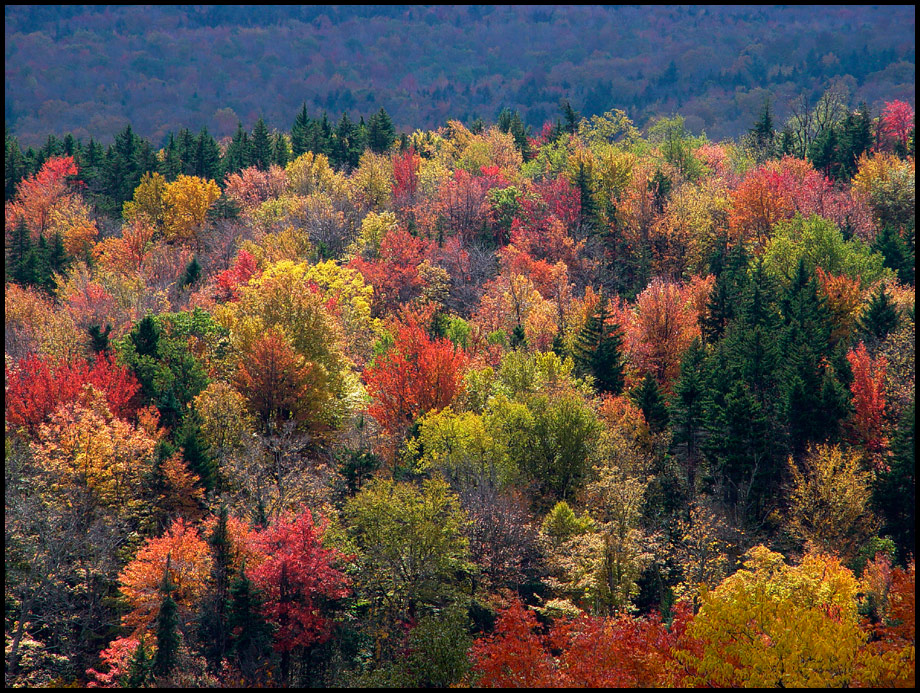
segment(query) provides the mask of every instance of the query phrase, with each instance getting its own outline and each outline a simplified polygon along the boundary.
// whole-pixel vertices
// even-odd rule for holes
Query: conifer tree
[[[198,626],[198,634],[205,656],[212,668],[216,669],[229,651],[231,632],[229,624],[230,590],[232,554],[227,522],[228,518],[227,506],[221,505],[217,522],[208,540],[212,558],[211,585],[202,605]]]
[[[652,432],[657,433],[661,432],[668,426],[669,418],[667,406],[656,381],[651,374],[647,373],[641,384],[632,390],[630,394],[633,401],[641,410]]]
[[[291,151],[286,138],[280,131],[275,134],[272,146],[272,163],[284,168],[291,159]]]
[[[121,683],[125,688],[132,689],[147,687],[151,681],[153,663],[147,649],[145,636],[141,636],[137,647],[129,663],[127,671]]]
[[[291,150],[292,158],[296,158],[310,149],[311,139],[312,122],[307,112],[306,102],[304,102],[301,110],[296,117],[291,132]]]
[[[368,122],[367,135],[367,142],[372,151],[376,153],[384,153],[392,146],[396,136],[394,127],[392,121],[383,107],[379,111],[371,116]]]
[[[180,637],[178,630],[178,606],[170,594],[175,588],[169,581],[170,557],[168,555],[162,583],[160,588],[162,599],[157,619],[156,628],[157,651],[153,663],[152,671],[158,679],[166,679],[174,668],[177,662]]]
[[[916,477],[915,434],[915,403],[912,402],[904,412],[891,442],[891,456],[888,461],[888,467],[880,472],[873,493],[875,506],[885,521],[883,531],[895,540],[902,561],[916,554],[916,501],[915,497]]]
[[[200,478],[205,489],[209,491],[215,488],[217,481],[217,465],[210,453],[210,448],[201,431],[202,421],[201,417],[193,405],[186,412],[176,433],[175,442],[177,446],[182,448],[182,455],[190,470]]]
[[[207,180],[220,179],[220,149],[214,138],[208,133],[206,128],[202,128],[195,142],[192,164],[194,175]]]
[[[259,680],[259,672],[269,655],[271,644],[271,629],[262,614],[263,600],[251,580],[247,577],[244,564],[239,575],[230,588],[230,598],[229,625],[232,653],[246,682],[252,684]]]
[[[695,490],[696,472],[699,464],[704,424],[703,414],[707,391],[704,375],[705,359],[705,351],[700,340],[696,339],[684,354],[681,364],[680,377],[674,387],[674,398],[671,411],[674,449],[684,466],[687,476],[689,490],[692,496]]]
[[[900,234],[892,225],[886,224],[877,235],[872,245],[873,250],[880,253],[884,258],[884,265],[896,272],[900,282],[907,285],[915,284],[914,269],[914,259],[909,247]]]
[[[892,302],[884,286],[879,286],[878,290],[872,297],[869,304],[860,317],[859,322],[860,329],[871,339],[880,342],[891,332],[897,329],[900,323],[900,318],[897,308]]]
[[[615,395],[619,394],[623,387],[622,334],[618,326],[607,322],[609,312],[606,298],[602,296],[593,315],[589,318],[578,337],[576,345],[576,356],[578,364],[583,373],[588,373],[594,376],[597,391]]]
[[[252,133],[252,164],[262,170],[267,170],[272,162],[272,144],[270,134],[264,120],[260,117],[256,123]]]

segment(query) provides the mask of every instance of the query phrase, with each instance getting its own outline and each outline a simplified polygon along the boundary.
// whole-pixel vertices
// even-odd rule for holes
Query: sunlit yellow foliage
[[[758,545],[747,553],[743,569],[726,579],[714,590],[703,589],[700,596],[701,608],[688,628],[688,635],[698,639],[699,649],[695,652],[680,650],[676,652],[677,659],[697,672],[690,682],[700,685],[740,687],[844,687],[852,683],[857,671],[857,655],[867,636],[859,627],[856,596],[859,590],[857,579],[833,557],[809,554],[796,566],[785,565],[782,555]]]
[[[63,499],[66,489],[81,488],[90,493],[95,503],[123,512],[142,503],[140,496],[142,478],[146,472],[157,441],[143,431],[111,415],[101,394],[95,393],[90,386],[86,397],[88,406],[75,402],[63,405],[40,430],[38,444],[35,449],[36,462],[49,476],[52,492],[60,493]]]
[[[392,195],[393,179],[393,166],[392,161],[389,157],[366,150],[362,156],[358,167],[353,173],[350,180],[362,199],[374,209],[380,209],[387,205]]]
[[[165,222],[165,231],[167,239],[176,240],[185,240],[196,239],[205,222],[208,210],[220,196],[220,190],[214,180],[205,180],[196,176],[181,175],[172,183],[167,184],[163,197],[166,205]]]
[[[168,203],[166,196],[168,184],[165,178],[157,172],[151,173],[144,173],[139,186],[135,189],[133,199],[124,203],[123,208],[123,217],[127,223],[148,225],[157,231],[163,232],[166,224]]]
[[[799,465],[790,457],[788,463],[793,485],[789,497],[790,507],[788,521],[790,532],[817,550],[836,553],[845,559],[853,558],[863,542],[873,534],[878,527],[878,522],[870,510],[872,474],[863,464],[860,452],[856,450],[844,451],[839,446],[819,445],[811,448]]]

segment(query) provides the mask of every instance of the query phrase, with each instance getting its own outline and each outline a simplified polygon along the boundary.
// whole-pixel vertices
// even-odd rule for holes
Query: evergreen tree
[[[187,265],[182,278],[179,284],[180,288],[185,288],[190,286],[197,282],[201,275],[201,266],[197,259],[197,256],[193,256],[192,260]]]
[[[716,280],[707,302],[707,309],[700,319],[701,331],[706,342],[711,344],[716,342],[723,337],[728,326],[736,317],[737,312],[742,303],[741,298],[748,286],[747,266],[750,262],[743,243],[736,243],[731,249],[726,251],[727,239],[723,239],[723,247],[710,259],[710,273],[716,275]]]
[[[10,280],[22,286],[34,285],[36,281],[36,271],[34,254],[31,235],[24,218],[20,217],[10,236],[6,250],[7,254],[6,273]]]
[[[588,229],[593,229],[597,227],[598,219],[598,212],[594,197],[594,190],[592,173],[583,161],[579,160],[576,174],[574,184],[578,191],[580,204],[579,221],[582,226]]]
[[[5,199],[10,201],[15,195],[16,189],[20,181],[28,175],[28,171],[25,159],[18,141],[15,137],[11,136],[7,127],[5,131]]]
[[[680,376],[674,387],[674,398],[671,411],[674,450],[686,470],[688,489],[692,496],[695,492],[696,474],[699,465],[704,424],[704,405],[708,394],[704,375],[705,359],[705,349],[698,338],[691,345],[682,357]]]
[[[231,633],[231,643],[232,653],[246,682],[252,684],[259,681],[259,673],[269,656],[271,643],[271,628],[262,615],[262,599],[257,589],[246,575],[244,566],[239,575],[230,588],[231,600],[229,618],[229,629]]]
[[[872,245],[872,249],[883,256],[885,266],[895,271],[901,283],[911,285],[915,284],[914,269],[914,259],[911,255],[909,247],[900,234],[893,226],[886,224],[877,235]]]
[[[310,140],[308,149],[316,154],[323,154],[333,161],[334,155],[333,156],[334,144],[333,129],[328,119],[327,113],[325,111],[321,119],[312,123]]]
[[[182,164],[177,144],[174,135],[170,133],[168,142],[163,151],[163,157],[159,164],[157,169],[167,182],[171,182],[175,181],[182,171]]]
[[[112,327],[111,325],[107,324],[103,332],[99,324],[93,324],[88,327],[88,331],[90,338],[90,347],[94,354],[105,354],[109,351],[110,347],[109,337]]]
[[[195,141],[192,165],[194,175],[209,180],[220,178],[221,162],[220,149],[215,139],[208,133],[206,127],[202,129]]]
[[[891,332],[897,329],[900,324],[900,317],[896,306],[892,303],[884,286],[879,286],[878,290],[873,295],[869,304],[860,317],[859,322],[859,327],[872,341],[881,342]]]
[[[786,328],[781,342],[785,356],[784,387],[791,446],[796,453],[804,452],[807,442],[822,442],[835,436],[840,420],[846,412],[847,394],[835,378],[828,361],[832,355],[830,346],[831,318],[815,278],[805,267],[804,260],[800,260],[796,273],[780,304]]]
[[[167,555],[167,562],[160,590],[162,595],[161,603],[156,625],[157,651],[153,663],[152,671],[158,679],[166,679],[174,668],[177,662],[180,639],[178,628],[178,606],[170,594],[175,588],[169,581],[170,557]]]
[[[231,632],[229,622],[231,569],[232,565],[232,550],[227,526],[228,514],[226,506],[222,504],[218,516],[218,520],[208,540],[212,558],[211,585],[202,605],[198,625],[198,635],[203,647],[204,654],[213,670],[217,669],[230,650]]]
[[[360,128],[348,118],[348,113],[344,113],[335,131],[332,144],[332,154],[330,158],[334,166],[341,168],[352,169],[358,166],[364,145]]]
[[[580,118],[580,114],[576,111],[574,109],[568,100],[563,100],[561,107],[564,119],[565,119],[565,131],[571,134],[575,134]]]
[[[908,556],[916,556],[916,502],[915,498],[916,476],[915,435],[915,403],[912,402],[904,412],[891,442],[891,456],[888,460],[888,467],[880,472],[873,491],[874,503],[880,515],[885,518],[884,531],[892,537],[896,543],[901,561],[906,561]]]
[[[109,148],[106,154],[105,169],[105,192],[115,206],[117,204],[117,210],[106,210],[113,213],[120,212],[124,202],[132,199],[134,191],[138,185],[142,174],[139,170],[137,157],[138,139],[129,125],[116,135],[114,143]]]
[[[153,662],[147,649],[145,636],[141,636],[137,647],[129,663],[127,671],[120,682],[123,687],[130,689],[134,689],[147,687],[151,683]]]
[[[217,465],[210,453],[210,448],[201,431],[202,419],[195,407],[191,406],[186,411],[175,437],[175,444],[182,449],[183,458],[191,471],[198,475],[204,488],[209,491],[214,489],[217,483]]]
[[[277,132],[274,138],[272,148],[272,163],[284,168],[291,159],[291,151],[286,138],[281,132]]]
[[[758,154],[758,159],[762,161],[770,158],[774,152],[774,142],[776,134],[774,128],[772,115],[769,100],[765,100],[764,104],[759,117],[753,128],[749,131]]]
[[[367,135],[367,142],[372,151],[376,153],[384,153],[392,146],[396,136],[394,127],[392,121],[383,107],[377,113],[371,116],[368,122]]]
[[[195,175],[194,160],[196,147],[195,143],[196,139],[188,128],[184,128],[179,131],[177,139],[177,146],[179,158],[181,164],[180,173],[183,175]]]
[[[616,324],[608,324],[608,307],[606,298],[602,296],[595,311],[587,321],[579,335],[576,344],[576,360],[582,372],[593,375],[598,391],[615,395],[619,394],[623,386],[623,366],[621,354],[622,346],[622,334]]]
[[[307,108],[304,101],[301,111],[296,116],[291,132],[291,148],[292,158],[296,158],[310,149],[311,141],[312,122],[307,112]]]
[[[646,421],[653,433],[662,432],[668,426],[669,416],[666,404],[656,381],[651,374],[647,373],[641,384],[630,392],[631,399],[642,411]]]
[[[243,130],[242,123],[238,123],[237,131],[228,146],[222,161],[222,168],[224,175],[236,173],[252,164],[252,149],[248,134]]]
[[[256,123],[252,133],[251,143],[252,163],[261,170],[267,170],[272,161],[272,146],[270,134],[266,125],[261,116]]]

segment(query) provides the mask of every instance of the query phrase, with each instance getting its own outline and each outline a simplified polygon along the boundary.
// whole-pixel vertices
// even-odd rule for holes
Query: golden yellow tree
[[[811,448],[799,465],[790,456],[789,467],[793,482],[789,497],[790,509],[788,519],[788,527],[791,533],[816,550],[836,553],[845,559],[854,558],[861,545],[878,529],[878,522],[870,510],[872,472],[863,469],[861,454],[857,451],[844,451],[838,446],[819,445]]]
[[[207,213],[211,206],[220,196],[220,190],[214,180],[207,180],[194,176],[180,175],[175,182],[168,184],[163,197],[166,205],[165,220],[165,231],[167,240],[195,240],[197,245],[200,241],[200,233],[205,222]]]
[[[860,627],[857,606],[858,581],[835,557],[809,553],[798,566],[785,565],[782,555],[759,546],[747,552],[744,568],[725,580],[715,590],[702,590],[700,609],[688,627],[687,634],[695,641],[693,646],[675,651],[676,659],[695,673],[688,683],[704,686],[757,687],[845,687],[855,682],[858,671],[858,655],[868,636]]]

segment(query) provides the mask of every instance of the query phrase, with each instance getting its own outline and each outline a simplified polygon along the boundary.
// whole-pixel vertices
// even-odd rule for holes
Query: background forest
[[[545,120],[511,107],[488,119],[398,116],[379,106],[359,117],[301,101],[268,124],[261,116],[216,138],[198,115],[119,125],[111,142],[97,129],[28,137],[8,124],[5,139],[5,684],[20,687],[460,686],[599,687],[737,686],[912,687],[915,682],[915,118],[912,93],[880,103],[840,81],[780,104],[764,97],[732,138],[709,139],[680,116],[651,117],[640,126],[611,98],[582,114],[580,100],[548,99]],[[80,22],[117,23],[111,42],[129,34],[134,9],[11,9],[6,34],[56,22],[62,43],[81,35]],[[351,7],[314,18],[305,7],[300,17],[326,29],[388,19]],[[189,10],[188,30],[234,21],[234,10]],[[392,9],[438,30],[439,9]],[[533,21],[534,9],[468,10],[479,23],[495,12]],[[253,32],[278,31],[282,17],[270,8]],[[829,24],[873,10],[831,10]],[[260,92],[259,108],[282,108]]]
[[[913,6],[651,6],[647,7],[527,6],[259,6],[257,11],[241,6],[5,6],[5,122],[26,146],[40,146],[49,133],[101,139],[105,145],[127,124],[160,148],[169,131],[206,126],[217,138],[232,135],[239,120],[249,129],[261,115],[271,127],[285,128],[305,98],[311,112],[347,113],[354,119],[386,108],[399,130],[438,127],[453,118],[468,125],[478,117],[491,122],[505,106],[517,110],[526,124],[536,129],[555,115],[560,98],[569,98],[586,116],[601,115],[615,104],[641,127],[652,117],[680,113],[693,133],[718,138],[740,136],[755,118],[768,94],[784,119],[788,102],[805,93],[812,104],[833,81],[877,112],[886,101],[915,99],[915,12]]]

